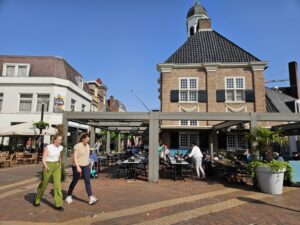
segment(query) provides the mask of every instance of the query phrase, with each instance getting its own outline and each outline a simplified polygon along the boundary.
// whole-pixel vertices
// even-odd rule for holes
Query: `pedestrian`
[[[62,206],[63,199],[62,195],[61,186],[61,153],[63,149],[61,145],[62,141],[62,137],[59,135],[55,135],[53,139],[53,143],[49,145],[46,146],[44,150],[42,159],[43,167],[43,175],[42,180],[38,187],[37,193],[34,202],[34,206],[39,208],[41,200],[46,189],[48,185],[49,180],[52,176],[54,184],[54,191],[55,209],[62,211],[64,210]]]
[[[100,153],[100,149],[102,144],[99,138],[94,145],[94,149],[97,155],[98,154]]]
[[[204,180],[205,176],[205,173],[202,167],[202,163],[203,155],[200,149],[196,144],[194,141],[192,144],[192,150],[190,154],[189,153],[189,157],[193,157],[195,161],[195,165],[198,178],[200,179],[201,175],[200,172],[202,173],[202,177]]]
[[[92,189],[90,181],[90,175],[89,160],[90,150],[89,143],[90,137],[86,134],[84,133],[80,135],[79,143],[74,146],[73,161],[72,169],[73,173],[73,178],[68,191],[68,195],[65,200],[69,204],[73,202],[72,198],[72,194],[75,187],[80,177],[83,176],[83,177],[85,184],[86,191],[88,195],[89,199],[89,205],[91,205],[95,204],[98,200],[97,198],[92,195]]]
[[[29,138],[26,142],[25,148],[26,152],[30,153],[32,149],[32,140],[30,136]]]

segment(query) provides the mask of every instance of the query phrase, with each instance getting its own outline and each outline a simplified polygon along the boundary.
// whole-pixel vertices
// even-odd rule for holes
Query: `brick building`
[[[88,81],[87,83],[89,88],[90,94],[92,98],[91,107],[91,111],[94,112],[104,112],[106,111],[107,103],[106,93],[107,95],[107,86],[103,84],[102,80],[99,77],[97,80],[93,81]]]
[[[187,16],[187,41],[181,46],[163,63],[156,65],[160,74],[159,82],[160,86],[159,92],[162,112],[226,112],[230,113],[239,112],[265,112],[272,107],[272,98],[273,89],[265,89],[264,78],[264,72],[267,66],[267,62],[259,59],[212,29],[210,19],[205,8],[196,2],[194,6],[189,9]],[[189,148],[193,141],[197,142],[203,150],[208,149],[208,138],[214,124],[214,122],[194,121],[189,119],[180,121],[162,121],[161,127],[162,131],[161,135],[163,141],[172,148]],[[247,129],[247,124],[241,124],[241,126],[236,126],[225,130],[221,130],[218,134],[217,142],[218,149],[229,149],[233,150],[244,149],[245,145],[244,138],[245,129]]]

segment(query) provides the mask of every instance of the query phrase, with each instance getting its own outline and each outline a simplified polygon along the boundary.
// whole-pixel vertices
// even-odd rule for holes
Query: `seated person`
[[[273,154],[273,158],[277,161],[284,161],[284,159],[281,154],[277,153],[279,152],[274,152]]]
[[[98,161],[96,151],[95,153],[94,149],[92,149],[91,148],[89,157],[90,167],[91,171],[93,167],[94,165],[96,168],[97,164]]]
[[[134,144],[131,149],[132,156],[136,155],[138,152],[138,150]]]
[[[245,152],[244,153],[244,154],[246,158],[246,162],[251,162],[253,160],[253,156],[250,152],[248,148],[247,148]]]

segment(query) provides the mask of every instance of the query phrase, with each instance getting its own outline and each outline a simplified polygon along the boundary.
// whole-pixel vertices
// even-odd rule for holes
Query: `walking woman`
[[[61,153],[63,149],[61,145],[62,141],[62,137],[60,135],[56,135],[53,139],[53,144],[48,145],[44,150],[42,159],[43,167],[43,178],[41,182],[38,187],[37,194],[35,199],[34,204],[35,207],[39,207],[40,205],[41,200],[46,189],[50,178],[53,177],[54,187],[54,191],[55,209],[62,211],[64,210],[62,206],[63,199],[62,195],[61,186]]]
[[[67,199],[66,197],[65,201],[69,204],[73,202],[72,198],[72,194],[75,187],[81,175],[82,175],[85,183],[86,192],[87,192],[89,199],[89,205],[91,205],[95,204],[98,200],[97,198],[92,195],[92,190],[90,180],[90,174],[89,161],[90,149],[89,144],[88,144],[90,139],[88,135],[86,134],[82,134],[79,139],[79,143],[74,146],[73,163],[72,169],[73,173],[73,179],[69,187]]]

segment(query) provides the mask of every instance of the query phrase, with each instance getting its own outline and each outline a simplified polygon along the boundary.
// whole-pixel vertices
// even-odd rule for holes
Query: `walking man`
[[[192,144],[192,150],[190,154],[189,153],[189,157],[193,157],[195,161],[195,165],[198,178],[200,179],[201,175],[200,172],[202,173],[202,177],[204,180],[205,176],[205,173],[202,167],[202,163],[203,155],[200,149],[196,144],[194,141]]]

